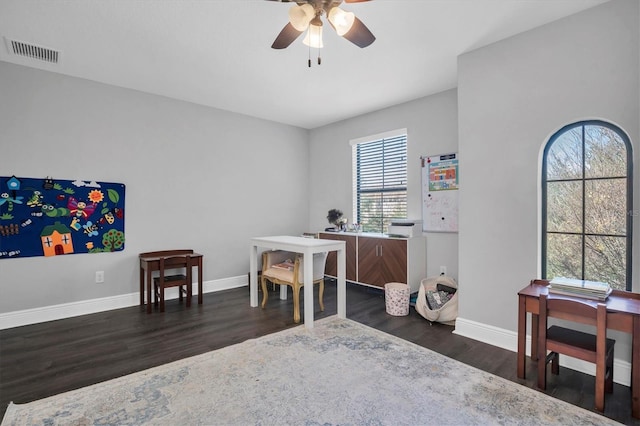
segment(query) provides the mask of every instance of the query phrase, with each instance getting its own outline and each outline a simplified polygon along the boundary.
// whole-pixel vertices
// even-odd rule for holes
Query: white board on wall
[[[459,187],[458,172],[458,153],[421,157],[422,193],[423,232],[458,232],[458,191]]]

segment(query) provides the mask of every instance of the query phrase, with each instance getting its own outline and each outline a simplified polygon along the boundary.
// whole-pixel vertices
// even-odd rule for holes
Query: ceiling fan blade
[[[352,27],[343,37],[355,44],[361,48],[367,47],[374,42],[376,38],[361,20],[356,17],[354,23]],[[351,0],[354,1],[358,0]]]
[[[295,39],[299,37],[302,32],[295,29],[291,23],[288,23],[282,30],[276,38],[273,43],[271,47],[274,49],[283,49],[289,46]]]

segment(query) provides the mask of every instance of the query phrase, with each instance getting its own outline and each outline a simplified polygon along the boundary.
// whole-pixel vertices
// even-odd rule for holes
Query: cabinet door
[[[346,245],[346,279],[350,281],[356,281],[356,236],[351,235],[328,233],[320,233],[319,237],[322,239],[338,240],[345,241]],[[337,277],[337,252],[333,251],[328,253],[328,256],[326,261],[325,274],[330,276]]]
[[[358,237],[358,281],[362,283],[373,285],[378,285],[381,280],[380,276],[379,261],[378,254],[379,250],[378,246],[379,238]]]
[[[381,260],[380,265],[381,270],[380,275],[383,281],[383,286],[385,283],[392,282],[407,283],[407,240],[382,240],[381,243],[380,256]]]
[[[405,240],[393,240],[381,238],[374,238],[360,237],[358,240],[358,281],[362,283],[382,287],[389,282],[396,282],[407,283],[407,244]]]

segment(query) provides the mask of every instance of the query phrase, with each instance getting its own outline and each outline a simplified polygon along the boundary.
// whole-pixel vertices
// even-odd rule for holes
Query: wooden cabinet
[[[358,281],[372,285],[382,287],[389,282],[394,282],[407,283],[407,240],[375,238],[358,238]]]
[[[337,233],[320,233],[319,238],[323,239],[338,240],[345,241],[346,245],[346,280],[357,282],[356,265],[357,258],[356,253],[357,239],[356,235],[343,234]],[[337,252],[329,252],[326,262],[325,274],[333,277],[337,276]]]
[[[391,238],[382,234],[371,234],[361,233],[357,234],[324,232],[319,234],[319,238],[345,241],[346,245],[347,280],[361,284],[377,287],[383,287],[386,283],[393,282],[408,283],[413,291],[417,291],[421,280],[426,277],[426,246],[424,237],[404,238]],[[328,255],[325,273],[330,276],[336,276],[336,256],[335,252]]]

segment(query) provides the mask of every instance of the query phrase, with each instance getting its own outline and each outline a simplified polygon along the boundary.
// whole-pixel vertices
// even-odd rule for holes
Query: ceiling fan
[[[305,31],[308,30],[303,43],[310,47],[323,48],[322,35],[322,29],[323,23],[320,16],[325,15],[328,21],[338,34],[361,48],[367,47],[375,41],[375,37],[367,27],[351,12],[345,11],[339,7],[343,0],[267,0],[267,1],[290,2],[296,3],[289,11],[289,22],[282,30],[276,38],[271,47],[275,49],[283,49],[287,47]],[[345,3],[357,3],[371,0],[344,0]],[[317,62],[320,63],[320,57]]]

